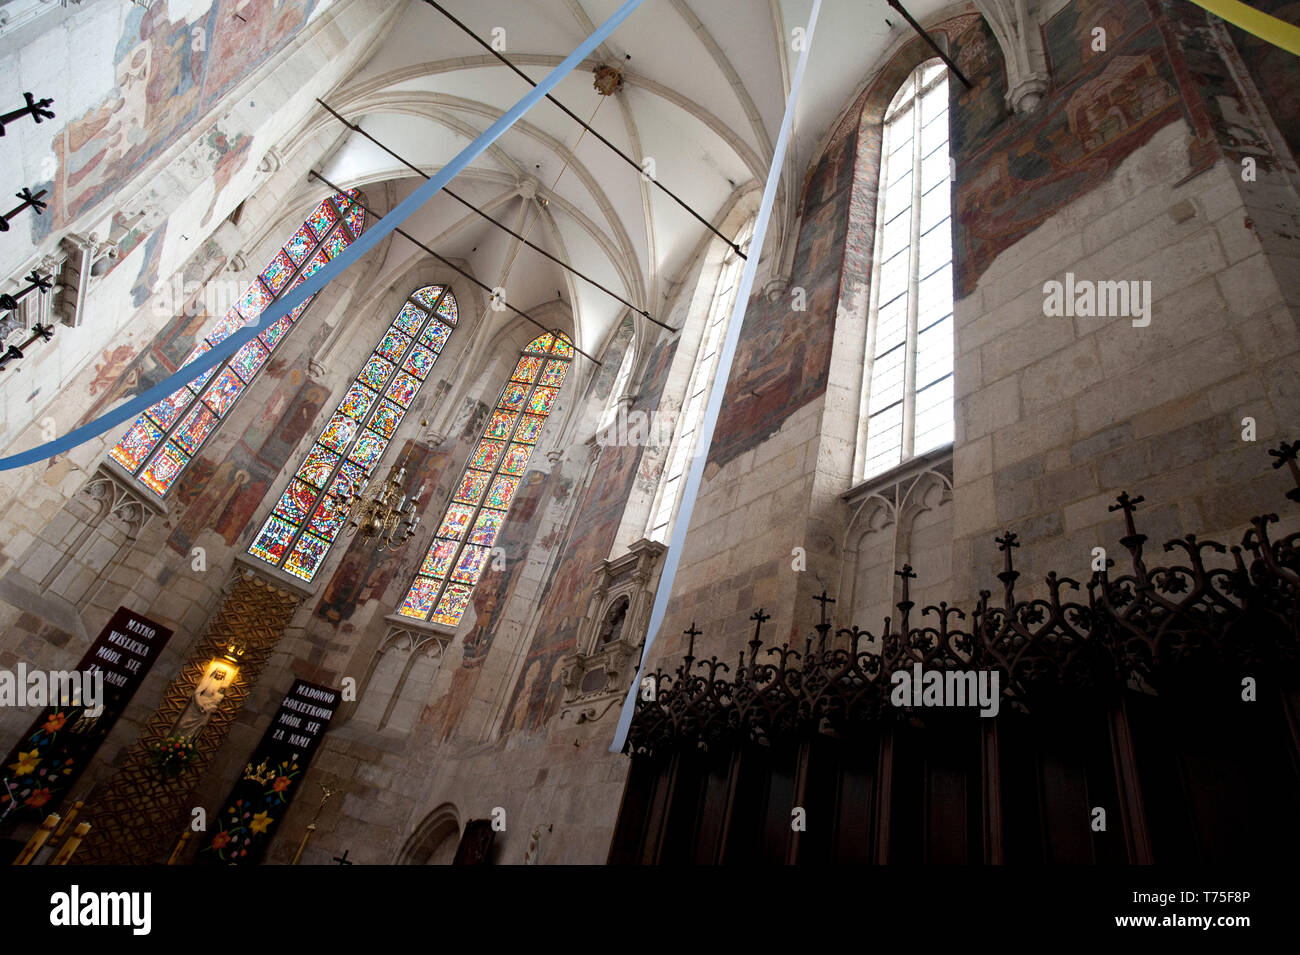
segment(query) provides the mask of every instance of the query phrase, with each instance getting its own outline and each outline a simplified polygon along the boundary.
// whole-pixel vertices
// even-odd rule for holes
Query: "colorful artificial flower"
[[[63,728],[67,720],[66,714],[62,712],[55,712],[47,719],[41,728],[47,733],[54,734]]]
[[[9,765],[10,769],[14,770],[16,774],[21,776],[33,773],[38,765],[41,761],[38,748],[34,748],[26,753],[20,751],[18,761]]]

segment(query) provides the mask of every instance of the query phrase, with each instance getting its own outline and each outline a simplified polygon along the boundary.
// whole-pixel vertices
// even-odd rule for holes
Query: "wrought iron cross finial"
[[[1141,548],[1141,544],[1147,539],[1147,535],[1138,533],[1138,525],[1134,524],[1134,512],[1145,499],[1143,495],[1139,495],[1131,499],[1127,491],[1121,491],[1115,500],[1120,503],[1110,505],[1110,511],[1125,511],[1125,535],[1118,540],[1123,546]]]
[[[1117,496],[1117,505],[1112,505],[1107,509],[1111,512],[1123,509],[1127,535],[1132,536],[1136,534],[1136,530],[1133,515],[1137,505],[1145,501],[1144,496],[1140,495],[1134,498],[1130,497],[1127,491],[1123,491]]]
[[[1300,467],[1297,463],[1297,459],[1300,455],[1300,441],[1292,442],[1283,441],[1277,449],[1270,449],[1268,454],[1276,459],[1273,464],[1274,469],[1280,468],[1284,465],[1289,466],[1292,477],[1296,484],[1296,488],[1287,492],[1287,497],[1292,500],[1300,501]]]
[[[827,605],[836,603],[834,599],[829,597],[824,588],[821,594],[811,598],[821,604],[821,624],[824,625],[827,623]]]
[[[910,564],[905,563],[900,570],[894,572],[894,575],[900,577],[902,581],[902,602],[906,602],[910,601],[910,586],[909,581],[918,577]]]
[[[43,294],[52,288],[52,276],[42,276],[34,270],[25,278],[29,285],[15,294],[4,293],[0,295],[0,309],[7,310],[16,310],[20,301],[32,291],[39,291]],[[1,227],[0,231],[5,231]]]
[[[760,636],[762,624],[771,619],[771,615],[765,614],[761,606],[749,619],[754,620],[756,623],[754,634],[754,638],[750,641],[750,645],[756,649],[761,645],[761,636]]]
[[[694,644],[696,636],[702,635],[703,631],[697,629],[695,621],[692,621],[690,627],[682,632],[689,637],[687,656],[693,659],[694,655]]]
[[[46,190],[42,190],[34,194],[27,188],[23,188],[20,192],[16,193],[16,197],[22,200],[21,204],[3,215],[0,215],[0,232],[7,232],[10,227],[8,221],[30,206],[38,216],[47,204],[39,200],[46,194]]]
[[[30,113],[35,123],[40,124],[43,119],[54,118],[55,113],[47,108],[53,103],[53,98],[43,98],[37,101],[31,92],[24,92],[25,105],[17,109],[0,115],[0,137],[5,134],[4,125]]]
[[[1007,575],[1012,575],[1010,579],[1013,580],[1020,575],[1014,570],[1012,550],[1019,547],[1018,535],[1007,529],[1001,537],[995,537],[995,542],[1004,554],[1004,571],[998,576],[1005,581]]]

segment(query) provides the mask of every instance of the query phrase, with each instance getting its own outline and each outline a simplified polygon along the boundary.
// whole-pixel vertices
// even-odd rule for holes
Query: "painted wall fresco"
[[[775,433],[790,415],[825,392],[837,309],[841,300],[869,277],[880,138],[879,120],[895,90],[917,64],[931,55],[922,41],[916,39],[903,46],[841,118],[820,158],[812,165],[805,180],[801,202],[802,221],[789,283],[806,290],[808,310],[794,313],[789,290],[770,298],[755,294],[748,303],[732,370],[709,455],[710,466],[722,466]],[[935,34],[956,35],[983,20],[969,13],[935,26]],[[987,83],[1000,96],[995,75]]]
[[[1243,158],[1251,157],[1261,170],[1278,166],[1277,148],[1290,148],[1293,158],[1300,141],[1300,82],[1290,67],[1295,58],[1254,36],[1224,24],[1195,6],[1175,8],[1169,21],[1162,25],[1172,49],[1176,49],[1187,88],[1199,90],[1199,101],[1189,99],[1189,105],[1196,105],[1202,117],[1207,153],[1221,154],[1237,166]],[[1228,67],[1221,50],[1225,31],[1255,89],[1255,94],[1242,90],[1239,72]],[[1259,101],[1275,123],[1284,143],[1276,147],[1267,132],[1254,119]],[[1300,24],[1300,3],[1274,3],[1264,4],[1276,15]],[[1291,237],[1287,228],[1285,238]]]
[[[1209,115],[1166,22],[1154,19],[1149,6],[1105,0],[1080,0],[1057,13],[1043,27],[1054,84],[1036,112],[1011,120],[1004,104],[1005,79],[1000,50],[982,18],[955,40],[951,54],[976,85],[971,91],[952,85],[952,151],[956,164],[955,295],[967,296],[991,261],[1055,212],[1096,185],[1168,123],[1185,118],[1194,132],[1189,151],[1193,172],[1206,168],[1217,158]],[[1099,24],[1108,30],[1106,53],[1091,53],[1092,29]]]
[[[189,287],[194,290],[194,297],[177,309],[178,314],[167,323],[145,349],[139,350],[132,344],[117,345],[104,349],[95,361],[96,377],[90,388],[91,402],[77,424],[84,424],[96,417],[106,408],[146,387],[156,384],[174,372],[190,353],[203,333],[215,320],[198,303],[200,288],[225,265],[226,258],[217,242],[208,240],[188,262],[174,284],[181,289]],[[146,241],[139,273],[132,290],[133,304],[138,308],[158,290],[157,253],[165,229],[158,229]],[[100,366],[113,368],[113,377],[106,371],[100,372]]]
[[[185,19],[169,20],[172,3],[132,9],[115,53],[116,84],[97,107],[68,122],[53,138],[51,149],[59,164],[53,182],[40,184],[51,192],[50,214],[31,218],[34,241],[62,227],[121,187],[121,183],[190,130],[236,83],[283,47],[304,26],[318,0],[216,0]]]
[[[212,447],[199,455],[180,481],[175,492],[173,513],[179,513],[166,546],[178,553],[187,556],[199,534],[206,529],[215,530],[231,547],[254,518],[272,483],[276,481],[330,395],[328,389],[294,371],[285,386],[278,388],[235,444],[225,452]],[[268,366],[267,375],[276,370]]]
[[[247,163],[253,138],[243,132],[229,136],[218,123],[201,139],[208,152],[207,159],[212,165],[211,179],[214,185],[213,198],[200,222],[200,227],[205,227],[211,219],[222,194],[231,180]]]
[[[476,616],[476,626],[464,638],[461,666],[476,667],[485,658],[492,642],[498,620],[497,610],[513,591],[525,566],[528,548],[539,538],[540,522],[544,503],[565,501],[572,491],[572,481],[556,471],[548,473],[530,469],[521,481],[507,519],[496,542],[505,554],[505,569],[488,569],[476,588],[472,602]],[[541,546],[554,546],[554,540],[540,539]]]
[[[608,557],[632,488],[644,448],[608,446],[600,447],[590,483],[583,489],[554,565],[555,571],[540,598],[542,614],[509,705],[503,731],[534,730],[546,724],[555,715],[563,697],[562,671],[564,658],[575,650],[578,626],[590,602],[594,583],[591,572],[594,565]],[[661,344],[651,359],[632,410],[652,411],[658,405],[675,342]]]
[[[553,566],[560,569],[548,582],[539,599],[545,604],[522,680],[511,699],[511,724],[535,727],[545,722],[559,698],[559,660],[572,649],[579,617],[586,611],[591,586],[579,570],[607,557],[642,456],[639,449],[624,449],[616,464],[617,474],[604,472],[614,457],[605,455],[594,464],[595,481],[585,490],[568,526],[542,536],[540,522],[548,504],[566,501],[574,491],[574,477],[561,469],[526,472],[496,545],[505,549],[505,569],[485,571],[472,599],[477,621],[463,639],[463,652],[447,693],[430,705],[428,716],[442,739],[450,738],[472,698],[482,664],[502,626],[503,616],[498,609],[506,607],[524,571],[529,550],[535,542],[546,548],[563,547]],[[635,408],[649,410],[657,406],[676,341],[660,344],[649,360]],[[545,672],[549,679],[538,682],[536,675]],[[602,448],[601,455],[620,449]],[[612,352],[610,364],[617,365]],[[520,692],[526,682],[530,689]]]
[[[133,307],[138,308],[144,304],[158,287],[162,248],[167,229],[165,224],[153,231],[144,242],[143,257],[136,277],[129,292]],[[127,254],[119,250],[119,261]]]
[[[770,299],[758,293],[749,299],[709,458],[710,465],[722,465],[758,444],[775,431],[789,415],[825,391],[840,273],[843,262],[857,138],[852,130],[837,144],[832,146],[814,167],[804,189],[802,224],[791,274],[791,285],[804,288],[807,294],[807,311],[793,312],[789,291]]]

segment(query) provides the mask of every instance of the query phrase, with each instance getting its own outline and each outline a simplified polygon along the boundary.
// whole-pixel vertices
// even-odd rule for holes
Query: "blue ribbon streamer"
[[[647,659],[664,619],[720,409],[728,381],[741,328],[760,259],[760,254],[751,254],[745,264],[704,416],[697,434],[696,446],[657,590],[638,671],[623,705],[611,751],[622,752],[629,731]],[[762,250],[793,123],[794,115],[821,1],[814,0],[781,126],[750,246],[751,253]]]
[[[243,328],[168,378],[83,426],[45,444],[0,459],[0,471],[24,467],[65,452],[134,417],[225,360],[260,333],[334,280],[444,187],[571,72],[631,14],[644,0],[628,0],[550,73],[456,157],[349,246],[342,254],[269,307],[256,323]]]

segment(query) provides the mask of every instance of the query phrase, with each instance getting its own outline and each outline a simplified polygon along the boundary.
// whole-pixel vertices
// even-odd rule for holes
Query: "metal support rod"
[[[937,44],[929,34],[911,15],[901,4],[898,0],[887,0],[889,5],[900,13],[903,17],[933,50],[949,69],[968,89],[972,87],[971,83],[943,50]]]
[[[442,192],[569,272],[599,289],[651,322],[672,332],[679,331],[657,320],[645,310],[640,308],[594,279],[575,269],[547,251],[532,243],[525,237],[463,198],[448,187],[444,187]],[[321,99],[317,98],[318,103],[345,126],[362,136],[419,175],[428,180],[429,175],[365,131],[360,126],[349,121]]]
[[[449,261],[399,227],[392,231],[402,236],[422,250],[488,293],[495,299],[495,291],[469,273]],[[345,191],[315,170],[311,170],[309,175],[321,182],[341,196],[343,200],[357,205],[369,215],[379,218],[370,208],[360,201],[346,195]],[[508,309],[547,333],[553,334],[558,330],[549,328],[527,314],[502,299],[497,299]],[[574,351],[590,359],[599,366],[604,363],[572,344]]]
[[[498,51],[434,0],[425,0],[455,25],[482,46],[498,60],[535,88],[536,83]],[[557,100],[554,96],[547,94],[546,98],[630,165],[641,175],[645,175],[642,166]],[[684,201],[654,178],[646,177],[657,187],[713,233],[724,241],[745,261],[746,256],[737,243],[725,235]]]

